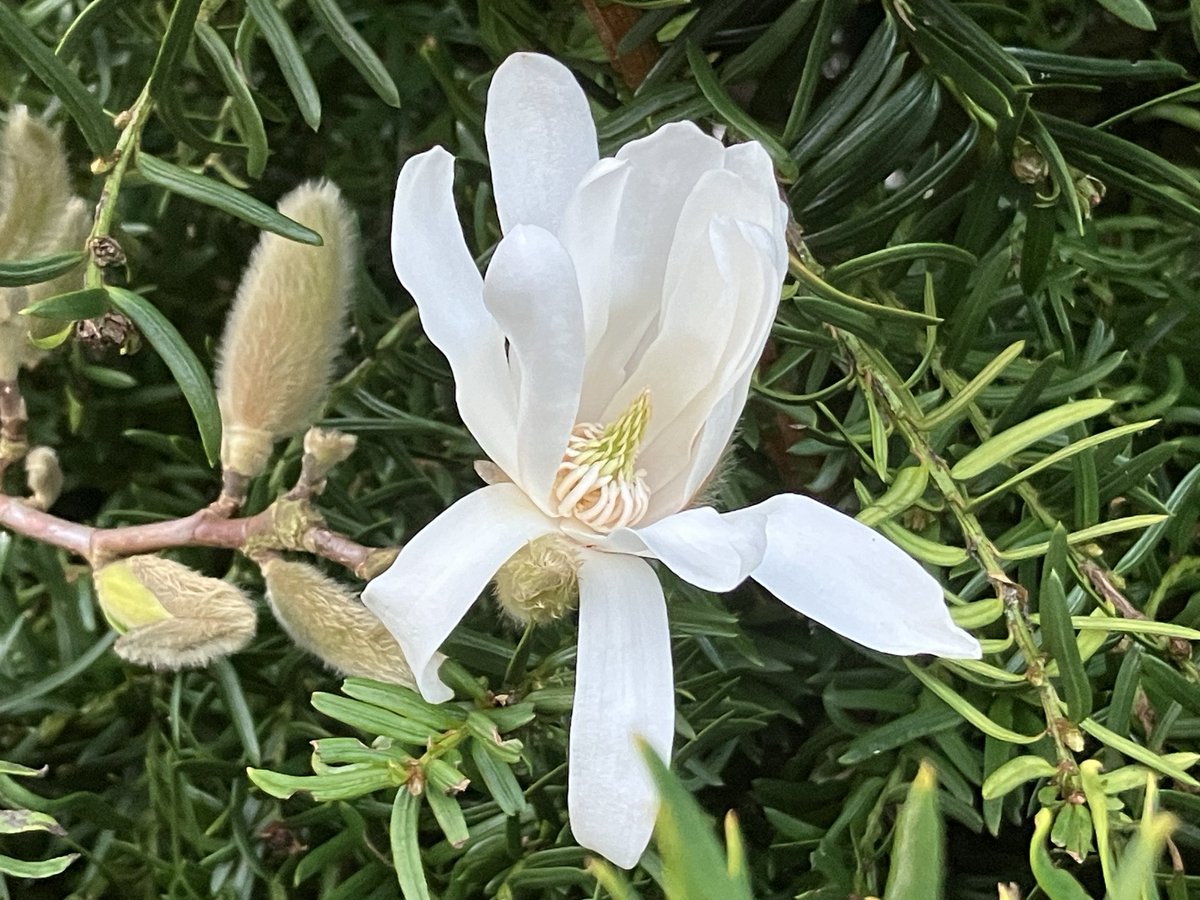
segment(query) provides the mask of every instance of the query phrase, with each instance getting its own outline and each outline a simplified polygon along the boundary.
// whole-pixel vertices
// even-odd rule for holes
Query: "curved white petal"
[[[571,194],[589,168],[598,161],[596,132],[586,97],[570,70],[549,57],[530,53],[513,54],[497,69],[488,92],[485,129],[497,209],[502,229],[506,233],[519,224],[534,224],[556,233]]]
[[[607,158],[599,161],[585,176],[568,203],[559,232],[560,239],[573,261],[579,282],[583,307],[587,354],[591,353],[599,342],[607,325],[612,294],[614,247],[618,231],[618,218],[630,172],[629,163]],[[583,411],[586,420],[599,414],[599,410]]]
[[[400,644],[422,695],[432,703],[450,699],[453,693],[438,679],[439,648],[502,564],[525,543],[553,529],[553,524],[529,502],[520,488],[510,482],[483,487],[456,502],[408,542],[390,568],[367,585],[362,594],[363,602],[384,624]]]
[[[509,364],[517,396],[516,453],[517,472],[511,474],[535,502],[549,512],[551,489],[577,415],[584,365],[584,334],[583,313],[575,271],[567,252],[553,235],[536,225],[518,225],[499,243],[487,270],[483,299],[509,341]]]
[[[757,514],[766,515],[768,545],[763,561],[751,576],[789,606],[858,643],[883,652],[901,655],[929,653],[951,658],[980,658],[982,649],[976,639],[952,622],[939,584],[905,552],[868,527],[809,498],[785,493],[730,516]]]
[[[731,590],[743,581],[760,563],[766,548],[766,517],[749,514],[734,516],[720,514],[713,507],[697,507],[663,518],[646,527],[616,530],[596,546],[600,550],[648,556],[659,560],[682,579],[706,590],[722,592]]]
[[[782,273],[786,273],[787,261],[786,230],[789,218],[789,211],[785,202],[781,199],[773,162],[763,146],[755,141],[749,141],[726,148],[724,166],[726,170],[737,173],[749,183],[755,192],[774,199],[770,228],[779,238],[774,247],[773,260]]]
[[[696,248],[692,265],[676,283],[659,335],[618,397],[635,385],[650,386],[653,412],[638,462],[646,471],[652,494],[646,522],[677,512],[693,499],[686,491],[690,473],[696,468],[696,448],[705,446],[705,479],[715,463],[709,445],[721,442],[715,449],[718,457],[746,400],[745,390],[735,395],[731,389],[748,383],[747,374],[761,354],[777,306],[780,284],[770,257],[770,235],[758,226],[717,216],[709,226],[708,243]],[[714,415],[719,409],[724,436],[718,435]],[[707,443],[699,438],[706,427],[710,435]],[[689,313],[689,300],[696,308]]]
[[[640,558],[583,551],[580,575],[579,640],[575,694],[569,743],[568,808],[572,831],[579,844],[600,853],[619,866],[629,869],[636,863],[649,841],[658,807],[657,793],[634,739],[638,735],[664,760],[670,759],[674,720],[674,693],[669,630],[662,588],[650,566]]]
[[[394,266],[399,279],[417,303],[423,328],[431,341],[448,359],[455,379],[457,404],[463,421],[489,457],[507,472],[514,465],[516,404],[507,374],[503,335],[483,302],[483,282],[464,240],[453,196],[453,157],[439,146],[412,158],[403,167],[397,180],[391,240]]]
[[[610,258],[621,262],[611,267],[610,301],[607,328],[590,356],[584,383],[583,410],[603,409],[633,366],[639,353],[654,336],[654,329],[664,298],[664,276],[681,209],[700,177],[709,170],[723,168],[724,150],[719,142],[703,133],[692,123],[669,123],[645,138],[624,145],[615,158],[628,163],[629,169]]]

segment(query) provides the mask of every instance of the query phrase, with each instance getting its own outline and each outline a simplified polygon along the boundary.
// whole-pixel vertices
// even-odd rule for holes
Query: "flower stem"
[[[148,81],[132,106],[117,117],[117,123],[123,127],[111,157],[93,164],[94,168],[105,173],[105,180],[95,212],[94,221],[86,242],[89,255],[84,280],[86,288],[100,288],[104,286],[103,266],[105,257],[112,257],[112,248],[120,249],[111,232],[118,199],[123,182],[140,143],[140,138],[153,106]],[[102,256],[100,248],[108,248]]]

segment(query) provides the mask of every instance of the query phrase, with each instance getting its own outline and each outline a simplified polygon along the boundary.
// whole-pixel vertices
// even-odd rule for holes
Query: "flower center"
[[[622,415],[606,427],[593,423],[580,423],[573,428],[563,460],[558,469],[553,493],[558,515],[574,518],[602,534],[634,524],[644,516],[648,508],[650,492],[644,481],[645,471],[635,469],[636,458],[650,417],[650,394],[648,389],[641,392]]]

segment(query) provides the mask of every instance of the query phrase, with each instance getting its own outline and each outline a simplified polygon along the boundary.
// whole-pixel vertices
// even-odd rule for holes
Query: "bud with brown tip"
[[[267,588],[267,598],[276,617],[297,645],[311,652],[340,674],[365,677],[415,688],[415,682],[400,647],[384,625],[344,586],[305,563],[272,558],[264,561],[261,566]]]
[[[217,658],[244,648],[256,631],[256,615],[252,604],[239,589],[225,581],[203,576],[182,564],[150,554],[115,561],[97,569],[93,576],[99,602],[107,620],[121,635],[113,646],[118,655],[131,663],[167,670],[205,666]]]
[[[263,234],[240,285],[223,337],[216,380],[224,430],[221,457],[223,468],[251,478],[264,470],[274,441],[300,432],[310,425],[326,401],[334,362],[344,335],[344,321],[352,285],[358,238],[353,216],[334,184],[322,181],[305,183],[280,200],[279,212],[321,233],[324,243],[320,248],[300,244],[274,234]]]

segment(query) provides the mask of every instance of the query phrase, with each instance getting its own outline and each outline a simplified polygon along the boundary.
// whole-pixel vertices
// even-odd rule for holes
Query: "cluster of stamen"
[[[645,389],[622,415],[606,427],[591,423],[581,423],[572,430],[563,460],[558,469],[554,489],[558,516],[573,518],[599,532],[606,533],[635,524],[644,516],[648,508],[650,493],[644,479],[645,472],[634,467],[650,414],[650,392]]]

